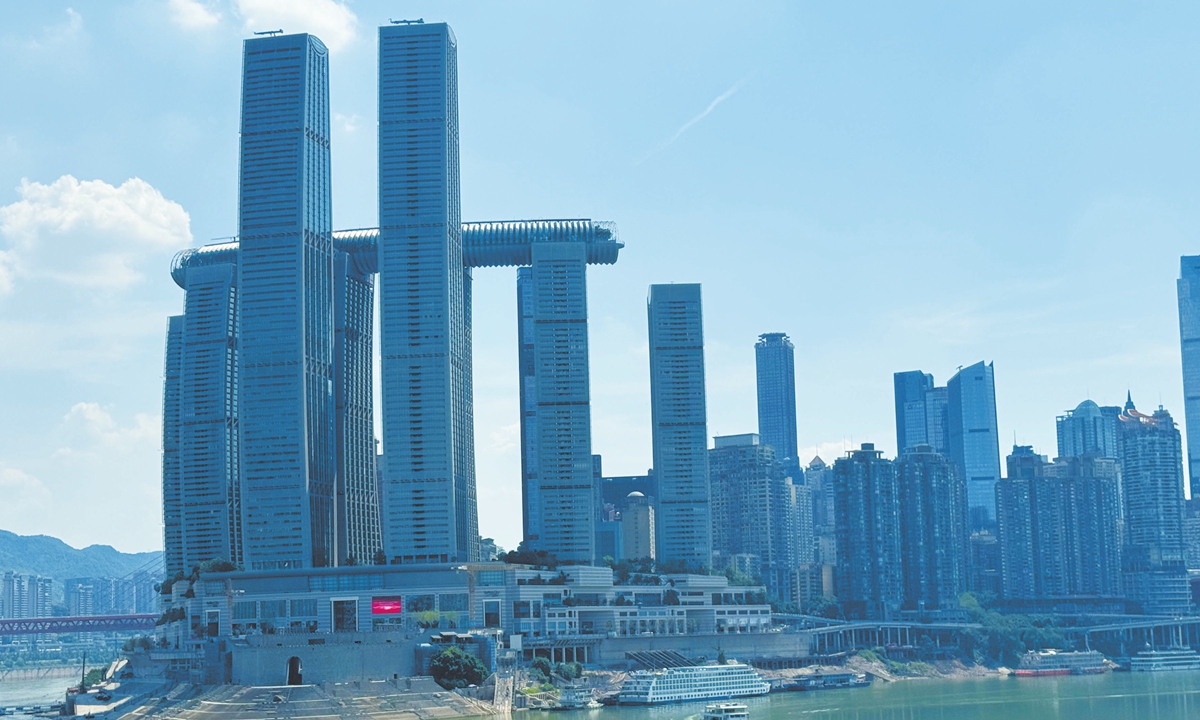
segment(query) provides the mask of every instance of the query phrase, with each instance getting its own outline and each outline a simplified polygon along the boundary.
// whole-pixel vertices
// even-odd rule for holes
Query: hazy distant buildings
[[[837,564],[835,498],[836,486],[832,470],[818,455],[809,464],[805,471],[805,482],[810,491],[813,512],[814,564],[833,565]]]
[[[53,582],[51,578],[5,571],[0,577],[0,618],[16,619],[23,618],[40,618],[53,616]]]
[[[993,365],[989,363],[980,362],[959,370],[947,384],[947,454],[958,466],[966,482],[968,502],[973,527],[986,527],[996,520],[995,485],[1001,476]]]
[[[785,333],[769,333],[760,335],[755,347],[758,421],[759,433],[762,443],[774,449],[776,459],[783,464],[796,481],[800,481],[799,475],[794,354],[794,346]]]
[[[1177,286],[1185,413],[1185,424],[1187,431],[1187,471],[1193,500],[1200,499],[1200,256],[1182,256],[1180,262],[1180,275]]]
[[[918,370],[894,373],[894,393],[897,439],[897,452],[919,445],[928,445],[938,452],[944,452],[946,447],[946,419],[945,388],[935,388],[933,376]]]
[[[1119,431],[1124,505],[1125,547],[1122,555],[1124,591],[1128,599],[1139,603],[1146,614],[1186,614],[1190,607],[1190,593],[1185,565],[1183,529],[1184,501],[1181,437],[1170,414],[1160,407],[1151,417],[1138,412],[1130,399],[1120,419]]]
[[[897,619],[902,605],[904,592],[901,553],[900,508],[895,466],[869,443],[864,443],[859,450],[852,451],[834,463],[835,502],[838,566],[834,572],[836,595],[848,619]]]
[[[648,558],[655,559],[659,556],[656,551],[656,526],[655,509],[647,497],[639,491],[630,492],[621,513],[620,530],[620,539],[622,543],[621,556],[615,559],[637,559]]]
[[[1101,407],[1091,400],[1084,400],[1072,411],[1068,411],[1056,419],[1058,457],[1083,457],[1092,455],[1109,458],[1118,458],[1117,427],[1121,408],[1116,406]]]
[[[656,522],[656,549],[660,560],[677,561],[703,567],[711,563],[712,549],[703,334],[700,284],[695,284],[651,285],[648,300],[648,316],[654,472],[659,491]]]
[[[928,445],[921,444],[906,449],[894,462],[901,529],[901,563],[903,578],[903,609],[920,611],[949,610],[958,607],[958,598],[967,588],[968,548],[968,522],[966,486],[954,463]]]

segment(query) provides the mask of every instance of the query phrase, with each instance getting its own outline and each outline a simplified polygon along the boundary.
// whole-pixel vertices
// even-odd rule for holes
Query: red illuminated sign
[[[397,596],[391,597],[376,597],[372,598],[372,614],[400,614],[403,608],[402,597]]]

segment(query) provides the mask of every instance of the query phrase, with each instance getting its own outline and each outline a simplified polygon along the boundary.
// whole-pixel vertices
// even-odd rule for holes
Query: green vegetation
[[[559,562],[556,556],[544,550],[534,550],[529,548],[525,542],[521,542],[516,550],[508,552],[499,559],[508,564],[515,564],[530,565],[540,569],[552,570],[558,567]]]
[[[976,662],[981,664],[994,663],[1016,666],[1022,654],[1028,651],[1052,648],[1061,648],[1065,646],[1063,633],[1053,616],[1009,614],[1002,614],[989,609],[970,593],[963,593],[959,601],[971,620],[982,625],[982,629],[966,631],[963,635],[963,650]]]
[[[583,671],[582,665],[577,662],[569,662],[565,663],[561,663],[555,666],[555,674],[567,680],[577,679],[582,677]]]
[[[162,552],[122,553],[107,545],[94,545],[81,549],[75,549],[55,538],[47,536],[22,536],[0,529],[0,572],[7,571],[33,574],[56,578],[89,577],[95,576],[124,577],[148,565],[154,567],[150,561],[161,558]]]
[[[104,681],[105,673],[105,669],[99,668],[88,670],[84,678],[84,686],[96,686]]]
[[[467,653],[455,646],[450,646],[444,650],[432,660],[430,668],[431,675],[439,685],[448,690],[480,684],[488,671],[483,663],[476,657]]]
[[[530,674],[534,679],[544,683],[549,681],[553,671],[552,664],[549,659],[542,657],[534,657],[530,664]]]

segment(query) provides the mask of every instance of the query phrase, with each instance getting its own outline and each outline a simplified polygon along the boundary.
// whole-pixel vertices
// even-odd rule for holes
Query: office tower
[[[518,268],[518,294],[523,477],[526,543],[535,549],[544,549],[566,562],[591,562],[595,556],[595,524],[598,514],[591,449],[586,280],[587,244],[566,241],[531,245],[532,266]]]
[[[1095,456],[1111,458],[1118,458],[1117,435],[1118,418],[1122,408],[1114,406],[1101,407],[1091,400],[1085,400],[1074,409],[1056,418],[1058,457],[1076,457]]]
[[[986,527],[995,521],[995,483],[1001,477],[993,366],[989,363],[980,362],[960,370],[947,384],[947,454],[958,466],[965,480],[973,527],[980,528]]]
[[[884,458],[872,443],[864,443],[859,450],[852,451],[834,463],[835,501],[838,567],[835,573],[836,594],[848,619],[896,619],[900,611],[903,599],[901,552],[900,509],[895,467],[892,461]]]
[[[456,39],[447,24],[431,23],[384,26],[379,31],[379,275],[381,298],[381,358],[385,476],[383,530],[388,559],[404,562],[468,561],[478,559],[478,526],[475,488],[473,406],[469,331],[470,269],[463,264],[460,194]]]
[[[318,567],[336,564],[334,489],[336,479],[333,374],[333,258],[331,223],[328,74],[328,52],[315,36],[302,34],[257,38],[244,42],[238,261],[240,424],[244,564],[251,569]]]
[[[173,316],[168,319],[168,327],[165,346],[164,383],[163,395],[162,466],[163,533],[164,549],[164,565],[168,578],[184,570],[183,545],[182,508],[180,504],[180,476],[182,471],[179,455],[179,426],[180,410],[182,333],[184,316]]]
[[[1185,565],[1182,524],[1184,504],[1181,437],[1170,414],[1161,407],[1151,416],[1139,413],[1129,399],[1118,425],[1124,505],[1125,547],[1122,555],[1124,591],[1129,599],[1139,603],[1146,614],[1186,614],[1190,607],[1190,594]]]
[[[177,254],[171,270],[174,281],[186,291],[183,316],[171,318],[167,346],[167,366],[164,390],[163,459],[164,543],[167,573],[188,572],[202,562],[219,558],[241,565],[243,552],[239,470],[238,313],[237,244],[224,243]]]
[[[786,334],[782,333],[761,334],[755,346],[758,420],[759,433],[762,443],[773,448],[777,459],[784,465],[787,472],[799,482],[799,476],[794,354],[794,346]]]
[[[337,475],[335,494],[337,554],[338,565],[369,564],[383,548],[376,484],[373,388],[373,357],[374,276],[378,268],[377,246],[365,231],[345,231],[334,234],[334,333],[333,362],[335,405]]]
[[[656,549],[660,559],[684,563],[700,568],[710,565],[712,552],[710,498],[707,452],[707,429],[701,288],[699,284],[651,285],[648,298],[648,316],[654,470],[658,487],[656,527]]]
[[[807,487],[795,485],[780,463],[773,448],[759,442],[758,434],[750,434],[714,437],[714,447],[709,452],[714,565],[729,565],[736,556],[751,556],[769,592],[776,597],[787,598],[794,594],[796,573],[801,565],[812,561],[811,498]],[[799,516],[802,509],[808,516],[803,522]]]
[[[1008,477],[996,485],[1002,560],[1004,596],[1009,600],[1114,599],[1120,594],[1119,475],[1116,460],[1095,455],[1056,458],[1053,464],[1027,446],[1016,446],[1008,459]]]
[[[1187,432],[1187,475],[1191,488],[1191,496],[1194,501],[1200,500],[1200,256],[1182,256],[1180,263],[1180,276],[1177,285],[1185,410],[1185,425]]]
[[[655,559],[659,556],[656,551],[656,515],[654,506],[646,496],[639,492],[635,491],[628,494],[624,509],[621,514],[621,531],[622,551],[620,559],[637,559],[648,558]]]
[[[958,607],[958,597],[967,589],[968,545],[968,519],[965,484],[954,463],[928,445],[921,444],[909,448],[894,462],[901,513],[902,568],[904,587],[904,609],[921,611],[948,610]]]
[[[836,543],[835,486],[832,468],[825,464],[818,455],[809,464],[805,471],[805,483],[810,489],[813,511],[814,563],[827,565],[837,565]]]
[[[923,444],[932,446],[936,452],[946,453],[947,397],[945,387],[935,387],[933,376],[918,370],[894,373],[894,391],[898,453],[910,447]]]

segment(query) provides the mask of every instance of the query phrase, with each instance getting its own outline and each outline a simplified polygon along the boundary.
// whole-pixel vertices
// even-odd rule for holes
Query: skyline
[[[850,226],[852,213],[817,208],[835,196],[843,211],[870,205],[884,181],[860,167],[853,177],[835,176],[832,190],[809,187],[821,182],[821,171],[768,188],[752,177],[754,166],[779,181],[780,174],[745,135],[771,106],[764,94],[794,66],[776,67],[773,74],[739,67],[662,88],[662,103],[646,103],[650,89],[618,68],[571,57],[565,70],[528,48],[518,58],[501,57],[489,23],[496,13],[481,7],[476,14],[418,6],[427,20],[447,20],[461,41],[464,220],[567,214],[614,219],[627,243],[619,266],[590,273],[594,451],[604,456],[606,475],[642,474],[650,464],[649,371],[644,326],[639,321],[648,284],[699,281],[704,285],[709,436],[756,432],[753,344],[759,333],[786,332],[796,344],[800,461],[805,465],[816,451],[829,463],[845,450],[867,441],[893,456],[891,373],[920,368],[941,379],[978,360],[995,361],[1001,450],[1015,428],[1020,442],[1050,455],[1054,446],[1054,418],[1091,395],[1100,405],[1120,405],[1127,387],[1147,410],[1161,402],[1182,422],[1182,405],[1174,279],[1179,255],[1195,253],[1182,237],[1199,224],[1192,208],[1184,208],[1187,182],[1176,181],[1178,198],[1142,197],[1142,205],[1118,191],[1075,210],[1076,229],[1091,216],[1092,232],[1077,231],[1070,242],[1039,249],[1036,239],[1007,249],[1020,257],[1024,249],[1048,267],[1004,256],[993,216],[933,220],[935,202],[921,204],[928,226],[901,212],[898,196]],[[208,59],[221,67],[192,70],[194,80],[222,97],[210,116],[197,122],[191,145],[176,150],[170,163],[141,156],[127,145],[140,135],[128,127],[103,128],[117,148],[69,159],[55,158],[55,148],[29,153],[26,137],[55,144],[20,123],[29,108],[14,111],[16,119],[0,119],[0,246],[10,288],[0,301],[0,320],[7,336],[18,339],[0,358],[11,381],[2,392],[0,478],[5,489],[30,497],[0,515],[0,527],[59,535],[73,544],[107,542],[128,551],[158,547],[158,428],[166,315],[179,312],[182,294],[171,284],[165,260],[182,247],[230,234],[236,202],[236,70],[222,53],[239,44],[244,31],[228,11],[208,30],[174,31],[197,43],[195,33],[225,33],[208,39]],[[476,279],[476,442],[478,450],[481,533],[514,547],[519,524],[504,522],[520,509],[515,282],[510,273],[479,273]],[[385,10],[356,3],[358,42],[344,42],[331,58],[334,123],[334,227],[373,226],[373,107],[354,96],[355,84],[374,88],[372,29]],[[894,251],[920,251],[923,272],[974,260],[1026,275],[987,283],[985,272],[946,273],[940,287],[923,280],[905,305],[890,305],[904,291],[912,292],[912,279],[889,269],[896,257],[872,258],[871,250],[891,229],[907,229]],[[118,498],[134,510],[150,508],[149,522],[73,527],[68,518],[37,517],[41,508],[62,507],[97,484],[126,488]],[[144,245],[130,249],[86,206],[70,216],[92,221],[90,234],[51,231],[58,215],[87,201],[160,208],[147,232],[133,233]],[[52,312],[78,316],[88,301],[110,312],[108,331],[123,330],[123,342],[83,336],[54,344],[17,319],[53,319]],[[78,250],[98,236],[111,244],[107,279],[94,276],[82,259],[54,273],[48,240],[73,242]],[[30,9],[112,51],[121,34],[101,32],[105,21],[99,7],[74,2],[74,14]],[[1124,218],[1124,234],[1109,238],[1107,265],[1083,261],[1070,268],[1055,267],[1055,252],[1081,251],[1100,235],[1097,226]],[[639,32],[575,9],[550,12],[543,28],[557,24],[578,30],[585,22],[607,23],[637,53],[667,52],[638,45],[650,41]],[[530,97],[503,98],[504,89],[547,83],[532,94],[540,110],[562,105],[543,125],[537,112],[520,111],[521,122],[496,120]],[[63,279],[92,287],[90,293],[50,297],[30,294],[31,279],[54,285]],[[1143,242],[1149,224],[1157,250],[1130,259],[1120,255],[1120,240]],[[558,121],[592,102],[606,107],[586,122],[564,129]],[[1166,166],[1194,164],[1195,140],[1171,134],[1181,151]],[[708,39],[730,32],[712,21],[675,18]],[[1004,198],[1011,206],[1066,222],[1033,198]],[[607,162],[619,130],[646,142]],[[582,179],[567,181],[553,157],[581,158]],[[789,146],[786,132],[773,135],[794,160],[819,150]],[[848,254],[822,256],[822,239],[848,244]],[[608,70],[629,84],[622,94],[594,74]],[[972,241],[955,248],[960,257],[946,257],[946,240],[960,232]],[[745,190],[720,198],[730,187],[722,176],[753,186],[756,196]],[[170,91],[164,99],[170,111],[193,109]],[[161,151],[176,137],[150,134],[145,141]],[[52,189],[9,190],[23,177]],[[579,71],[604,92],[563,79]],[[950,310],[980,287],[985,301]],[[84,368],[61,357],[63,349],[90,360]],[[1086,338],[1087,332],[1132,325],[1106,337]],[[860,277],[870,301],[845,283]],[[1104,293],[1086,293],[1080,279],[1091,279]],[[833,125],[834,110],[807,119]],[[740,236],[779,237],[751,246]],[[36,17],[31,37],[48,44]],[[804,199],[798,212],[786,197],[796,191]],[[819,275],[803,258],[825,259]],[[107,185],[72,185],[64,175]],[[848,140],[829,128],[819,140]],[[160,24],[174,29],[165,2]],[[351,132],[346,109],[360,118]],[[784,289],[773,295],[764,275]],[[931,173],[943,156],[918,169]],[[513,85],[494,84],[513,71]],[[980,323],[994,334],[976,338]]]

